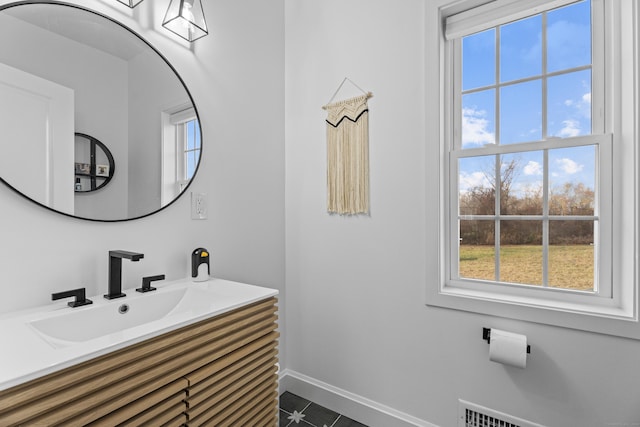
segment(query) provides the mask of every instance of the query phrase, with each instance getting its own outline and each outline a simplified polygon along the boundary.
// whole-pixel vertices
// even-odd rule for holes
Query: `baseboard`
[[[360,422],[372,427],[439,427],[435,425],[384,405],[366,398],[336,387],[292,370],[286,369],[281,371],[279,380],[280,394],[286,391],[296,394]]]

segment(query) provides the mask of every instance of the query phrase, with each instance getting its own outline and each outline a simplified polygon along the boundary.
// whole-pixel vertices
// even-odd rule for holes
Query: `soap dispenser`
[[[191,274],[193,282],[199,282],[209,280],[210,271],[209,252],[204,248],[198,248],[193,251],[191,258],[192,270]]]

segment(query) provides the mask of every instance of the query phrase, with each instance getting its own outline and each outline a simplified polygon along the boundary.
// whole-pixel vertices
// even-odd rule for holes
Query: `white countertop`
[[[151,283],[158,290],[147,294],[137,292],[133,289],[123,290],[128,296],[112,300],[104,299],[102,295],[88,297],[94,304],[76,308],[67,307],[68,299],[39,307],[0,315],[0,338],[3,342],[0,354],[0,390],[4,390],[28,381],[57,371],[179,328],[279,294],[277,290],[220,279],[211,279],[204,282],[196,283],[186,280]],[[46,338],[30,324],[35,321],[43,322],[79,310],[89,310],[112,306],[116,310],[124,303],[132,306],[145,304],[145,296],[173,292],[178,289],[185,289],[184,297],[179,302],[180,309],[172,311],[158,319],[119,331],[83,341],[75,342],[60,341],[61,344]]]

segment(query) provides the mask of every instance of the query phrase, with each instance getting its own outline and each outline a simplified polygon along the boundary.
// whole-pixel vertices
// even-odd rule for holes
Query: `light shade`
[[[117,0],[117,1],[130,7],[131,8],[133,8],[143,1],[144,0]]]
[[[201,0],[171,0],[170,4],[163,22],[164,27],[190,42],[198,39],[208,34],[208,31],[202,7]]]

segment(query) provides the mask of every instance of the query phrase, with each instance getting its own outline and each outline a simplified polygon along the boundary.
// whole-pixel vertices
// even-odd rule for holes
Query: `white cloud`
[[[459,188],[461,193],[464,193],[468,191],[473,188],[480,187],[490,188],[491,185],[485,174],[482,172],[477,171],[471,173],[461,172],[459,176]]]
[[[488,131],[489,122],[486,118],[487,113],[483,110],[478,110],[474,108],[463,108],[462,123],[462,141],[463,147],[478,146],[482,146],[488,144],[495,144],[495,133]]]
[[[577,114],[582,117],[589,119],[591,118],[591,92],[585,92],[579,100],[575,101],[572,106],[574,107]],[[587,82],[583,82],[584,87],[588,85]]]
[[[581,112],[590,111],[591,105],[591,91],[585,93],[577,99],[565,99],[563,103],[568,107],[573,107],[578,111],[576,112]],[[590,90],[589,86],[589,82],[582,81],[582,85],[586,90]]]
[[[580,121],[573,119],[568,119],[563,121],[563,128],[559,132],[559,137],[572,137],[577,136],[581,134]]]
[[[523,170],[524,174],[529,176],[534,175],[542,175],[543,171],[543,168],[541,164],[535,161],[530,161],[524,166]]]
[[[587,92],[576,99],[566,99],[562,102],[566,108],[565,115],[566,119],[562,121],[563,127],[554,136],[567,137],[577,136],[582,134],[581,123],[580,121],[582,118],[591,121],[591,92]]]
[[[572,160],[568,158],[557,159],[557,162],[561,170],[568,174],[574,174],[579,172],[583,170],[584,165],[579,164]]]

